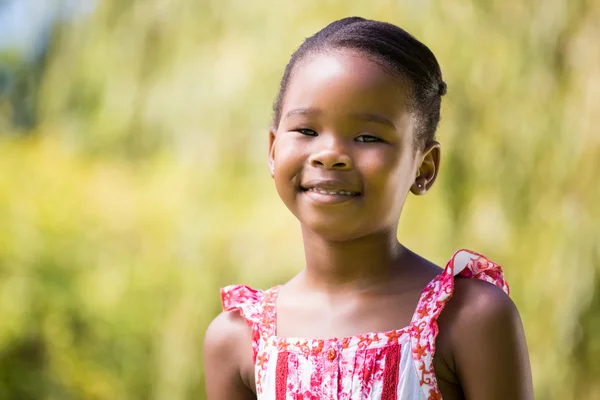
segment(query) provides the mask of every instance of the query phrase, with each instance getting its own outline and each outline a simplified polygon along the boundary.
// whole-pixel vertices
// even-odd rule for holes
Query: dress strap
[[[434,372],[433,359],[435,353],[436,339],[439,330],[437,320],[445,305],[453,294],[455,277],[459,276],[477,279],[489,282],[501,288],[508,294],[510,289],[504,278],[502,268],[478,253],[465,249],[455,252],[442,273],[432,280],[423,291],[410,327],[412,355],[421,386],[428,400],[441,398]]]
[[[275,334],[276,326],[276,311],[275,302],[278,290],[278,286],[265,291],[254,289],[245,285],[230,285],[221,289],[221,296],[222,306],[224,311],[238,311],[242,317],[251,328],[252,334],[253,359],[255,362],[261,339],[265,339]]]

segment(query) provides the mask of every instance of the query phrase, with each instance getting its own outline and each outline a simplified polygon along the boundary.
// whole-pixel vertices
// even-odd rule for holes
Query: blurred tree
[[[399,24],[429,45],[440,61],[449,86],[439,135],[444,154],[440,183],[426,199],[409,199],[398,235],[410,247],[442,264],[457,247],[472,247],[505,266],[514,299],[522,314],[530,347],[538,399],[594,399],[600,397],[598,329],[600,281],[600,189],[596,175],[600,158],[600,47],[600,3],[589,0],[530,2],[435,0],[424,2],[355,1],[256,2],[200,0],[103,0],[91,15],[61,22],[45,54],[32,64],[23,63],[18,54],[3,52],[0,73],[0,132],[32,132],[32,136],[0,135],[0,337],[0,399],[203,399],[201,344],[206,325],[219,311],[218,287],[239,281],[264,288],[282,281],[302,267],[303,253],[296,222],[279,200],[266,171],[266,148],[271,106],[286,60],[302,39],[334,19],[356,14]]]

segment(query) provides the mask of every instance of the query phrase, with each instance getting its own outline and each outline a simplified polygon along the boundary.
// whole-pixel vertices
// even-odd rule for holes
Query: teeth
[[[309,191],[318,192],[316,193],[331,195],[345,195],[350,196],[354,194],[352,192],[340,190],[341,191],[335,191],[325,190],[317,188],[310,188]]]

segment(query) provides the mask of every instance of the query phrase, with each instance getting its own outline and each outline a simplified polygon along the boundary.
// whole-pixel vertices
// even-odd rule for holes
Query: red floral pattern
[[[479,254],[466,250],[459,250],[452,257],[444,270],[426,286],[422,293],[410,325],[404,328],[385,332],[372,332],[351,337],[326,339],[284,338],[276,336],[276,302],[279,286],[263,291],[240,285],[227,286],[220,291],[224,310],[239,311],[252,330],[252,353],[255,364],[257,399],[294,400],[331,399],[336,400],[390,399],[415,400],[442,400],[441,394],[437,385],[433,364],[435,342],[438,332],[437,319],[453,292],[455,275],[487,281],[498,286],[508,293],[509,289],[503,275],[502,268]]]

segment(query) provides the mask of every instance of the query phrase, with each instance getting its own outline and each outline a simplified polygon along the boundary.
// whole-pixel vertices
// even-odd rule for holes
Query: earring
[[[421,189],[422,189],[423,186],[422,183],[418,182],[417,185],[418,188]]]

